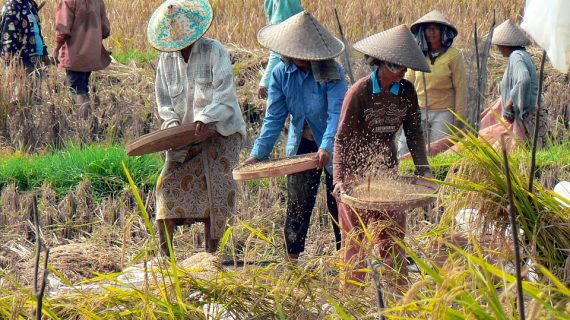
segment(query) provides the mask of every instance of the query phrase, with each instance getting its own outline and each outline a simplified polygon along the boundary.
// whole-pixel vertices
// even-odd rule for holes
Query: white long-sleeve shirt
[[[159,115],[163,121],[162,129],[177,124],[192,123],[198,121],[208,124],[213,123],[216,131],[225,137],[239,132],[244,138],[246,134],[245,123],[239,106],[230,58],[228,52],[222,44],[216,40],[203,37],[194,44],[187,64],[184,60],[180,52],[163,52],[160,56],[156,76],[155,89]],[[167,160],[182,162],[186,155],[188,148],[167,151]]]

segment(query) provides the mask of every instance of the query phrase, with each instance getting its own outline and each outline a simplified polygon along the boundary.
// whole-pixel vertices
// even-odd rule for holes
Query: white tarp
[[[520,27],[530,34],[536,43],[545,49],[552,65],[558,70],[563,73],[569,72],[570,66],[570,0],[526,0],[524,17]]]

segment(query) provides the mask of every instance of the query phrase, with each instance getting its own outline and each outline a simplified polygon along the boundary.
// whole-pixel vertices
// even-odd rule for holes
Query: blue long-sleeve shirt
[[[347,90],[347,84],[341,67],[337,64],[341,80],[322,83],[316,81],[311,70],[306,72],[300,69],[293,63],[280,62],[273,70],[268,91],[268,105],[261,132],[252,149],[251,156],[261,160],[268,158],[282,130],[286,120],[290,115],[290,123],[285,155],[290,156],[296,155],[303,133],[304,123],[307,123],[319,148],[325,149],[331,156],[331,160],[327,168],[328,173],[332,173],[332,156],[334,141],[337,130],[339,117],[344,97]]]

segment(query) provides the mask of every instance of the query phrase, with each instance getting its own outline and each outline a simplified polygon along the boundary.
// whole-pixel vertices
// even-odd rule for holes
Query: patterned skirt
[[[232,170],[238,163],[242,145],[242,138],[240,134],[235,134],[228,137],[218,136],[212,137],[196,146],[201,148],[201,152],[182,163],[170,161],[166,162],[158,180],[156,190],[156,200],[157,220],[170,219],[175,219],[182,223],[204,222],[210,224],[210,239],[220,239],[223,234],[227,220],[235,213],[237,185],[232,176]]]

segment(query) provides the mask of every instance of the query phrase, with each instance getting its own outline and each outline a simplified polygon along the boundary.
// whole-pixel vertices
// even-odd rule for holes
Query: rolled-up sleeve
[[[61,0],[58,5],[55,16],[56,32],[56,36],[55,34],[57,44],[63,44],[66,40],[71,34],[71,30],[74,23],[75,17],[75,12],[76,4],[75,0]]]
[[[269,93],[268,106],[260,134],[255,143],[250,156],[263,160],[268,158],[280,134],[289,113],[287,108],[286,99],[281,86],[281,82],[284,70],[283,68],[275,68],[272,73],[269,88]]]
[[[327,83],[327,124],[320,147],[321,149],[325,149],[329,154],[333,154],[334,141],[337,130],[342,106],[348,87],[345,79],[345,75],[339,65],[338,68],[341,79],[338,81]]]

